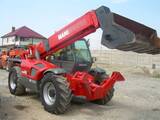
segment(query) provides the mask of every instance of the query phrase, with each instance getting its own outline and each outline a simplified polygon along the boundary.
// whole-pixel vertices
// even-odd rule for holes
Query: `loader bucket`
[[[160,53],[160,40],[157,36],[156,30],[153,29],[144,25],[129,19],[115,13],[110,12],[109,8],[105,7],[106,6],[102,6],[96,10],[96,14],[101,28],[103,31],[101,42],[103,45],[111,49],[116,49],[124,51],[133,51],[139,53],[158,54]]]

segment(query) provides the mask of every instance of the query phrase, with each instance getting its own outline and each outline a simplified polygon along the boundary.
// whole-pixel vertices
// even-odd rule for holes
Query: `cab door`
[[[69,46],[63,49],[59,52],[54,54],[53,57],[52,63],[58,65],[56,66],[61,66],[59,67],[63,68],[68,72],[73,72],[75,65],[75,60],[73,52],[71,48],[71,46]]]

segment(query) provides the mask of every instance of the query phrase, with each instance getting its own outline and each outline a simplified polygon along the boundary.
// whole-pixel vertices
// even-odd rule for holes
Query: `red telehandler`
[[[140,53],[158,54],[160,50],[159,38],[158,38],[155,30],[153,29],[114,13],[110,11],[110,9],[102,5],[100,8],[91,11],[80,17],[54,34],[48,38],[48,41],[43,41],[36,45],[32,45],[22,54],[20,59],[13,59],[13,62],[16,63],[9,72],[8,83],[9,89],[12,95],[23,95],[26,91],[26,87],[40,94],[41,101],[46,111],[57,114],[61,114],[65,112],[69,106],[72,96],[83,97],[87,100],[95,102],[99,104],[105,104],[111,100],[113,96],[114,90],[114,84],[118,81],[124,81],[124,77],[118,72],[113,72],[111,76],[108,75],[105,70],[99,68],[95,68],[91,69],[92,64],[92,60],[88,45],[84,37],[94,32],[99,28],[101,28],[103,32],[102,36],[101,43],[105,46],[112,49],[117,49],[125,51],[134,51]]]

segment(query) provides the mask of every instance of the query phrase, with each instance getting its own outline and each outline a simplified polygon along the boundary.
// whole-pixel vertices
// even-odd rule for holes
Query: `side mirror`
[[[97,58],[96,57],[92,57],[92,61],[94,64],[97,60]]]

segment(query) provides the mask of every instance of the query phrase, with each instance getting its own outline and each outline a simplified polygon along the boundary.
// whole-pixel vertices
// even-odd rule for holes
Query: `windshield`
[[[91,62],[91,56],[86,43],[84,40],[79,40],[81,41],[78,41],[74,43],[74,47],[73,51],[75,52],[76,58],[78,62]]]

